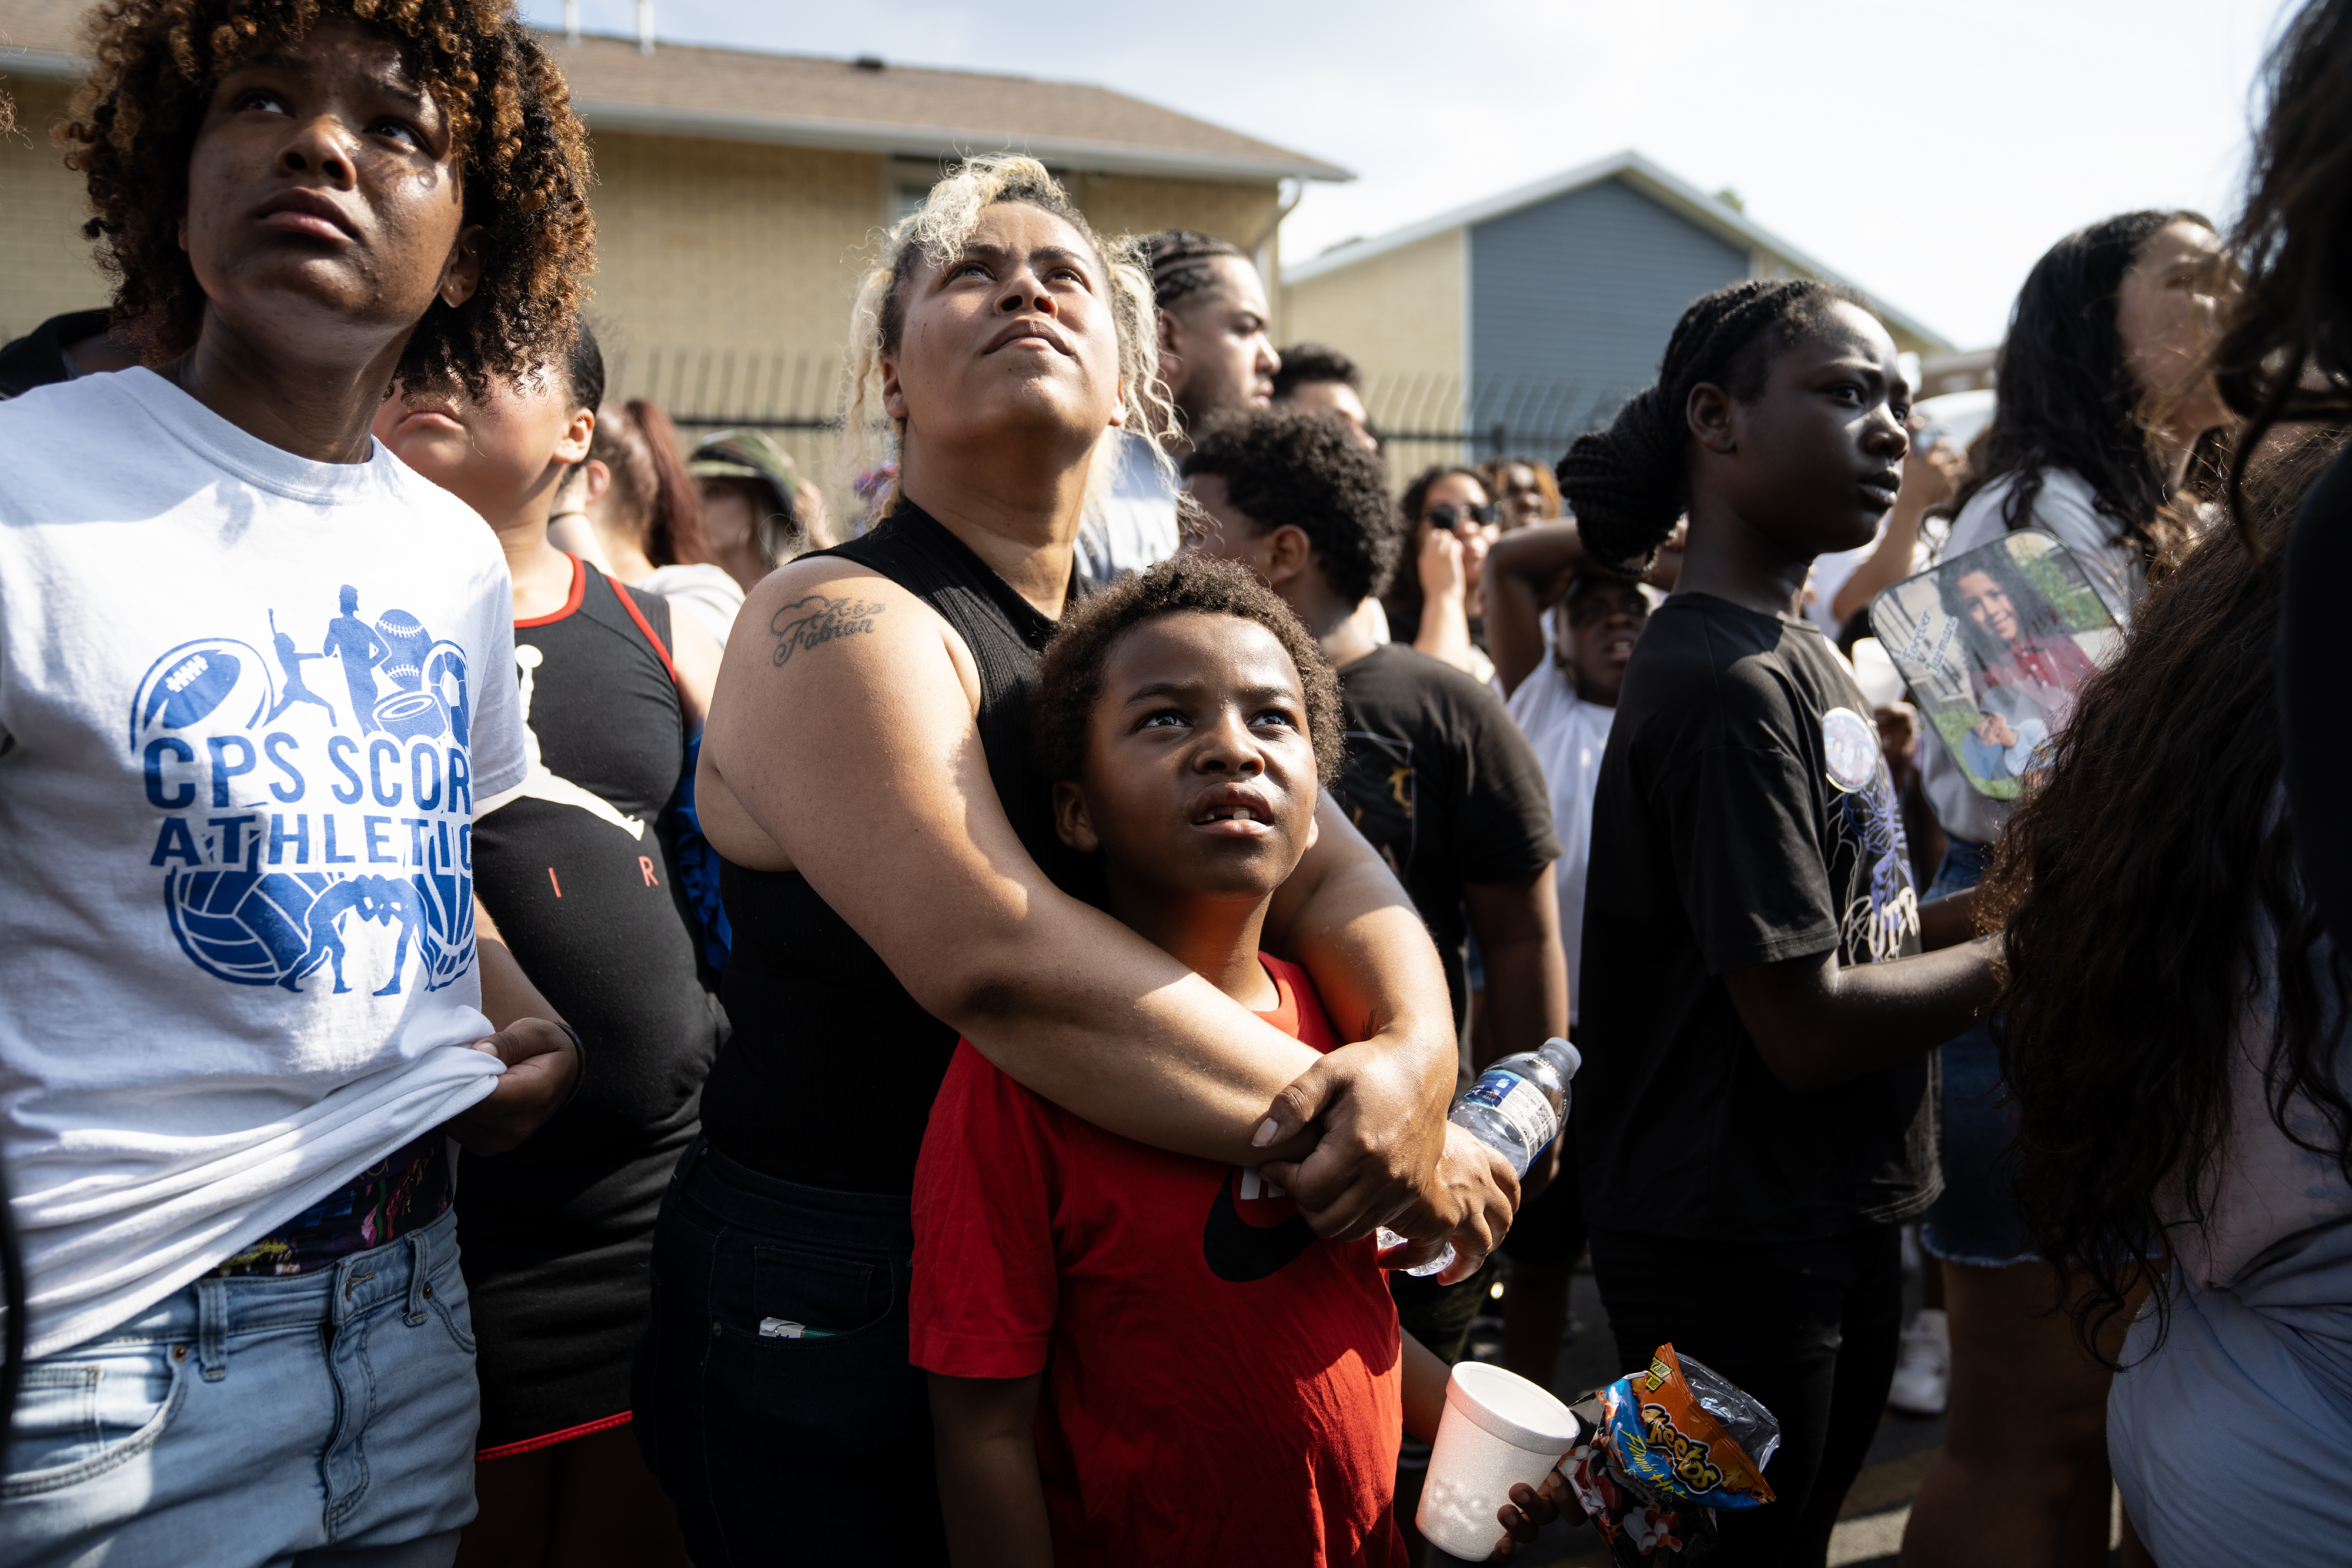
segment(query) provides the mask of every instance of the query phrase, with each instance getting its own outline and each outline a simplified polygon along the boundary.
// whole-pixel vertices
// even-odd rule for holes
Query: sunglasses
[[[1490,525],[1496,521],[1497,508],[1490,504],[1461,507],[1449,503],[1441,503],[1428,508],[1423,517],[1433,528],[1453,532],[1465,517],[1476,524]]]

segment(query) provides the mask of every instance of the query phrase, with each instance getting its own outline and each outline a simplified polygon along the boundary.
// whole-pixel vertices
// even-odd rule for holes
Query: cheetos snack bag
[[[1684,1564],[1697,1562],[1713,1547],[1717,1534],[1714,1511],[1752,1509],[1775,1500],[1762,1471],[1780,1444],[1779,1423],[1765,1407],[1698,1361],[1681,1358],[1670,1343],[1661,1346],[1646,1370],[1629,1375],[1572,1406],[1585,1437],[1561,1466],[1583,1508],[1622,1565]]]

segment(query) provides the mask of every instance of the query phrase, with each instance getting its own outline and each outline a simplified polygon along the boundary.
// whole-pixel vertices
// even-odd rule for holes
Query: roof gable
[[[1718,199],[1702,192],[1631,149],[1534,183],[1499,193],[1375,237],[1348,242],[1311,259],[1283,267],[1285,286],[1303,282],[1452,230],[1471,228],[1612,179],[1622,183],[1707,232],[1780,269],[1836,282],[1851,281]],[[1872,296],[1874,307],[1894,326],[1926,343],[1943,349],[1953,347],[1947,338]]]
[[[643,54],[635,40],[591,34],[572,44],[559,33],[542,33],[542,40],[570,82],[575,107],[592,130],[850,149],[929,159],[969,152],[1021,151],[1057,165],[1111,172],[1226,180],[1353,179],[1349,170],[1137,98],[1087,84],[898,66],[872,68],[832,58],[667,44]],[[85,67],[78,53],[88,0],[0,0],[0,74],[78,78]]]

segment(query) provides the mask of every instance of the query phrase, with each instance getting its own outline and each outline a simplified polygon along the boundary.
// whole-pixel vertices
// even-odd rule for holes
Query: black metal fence
[[[834,480],[841,443],[842,364],[837,355],[656,348],[641,351],[621,349],[608,356],[609,396],[650,398],[691,438],[719,427],[745,426],[775,432],[806,474],[824,485]],[[1465,379],[1458,376],[1420,374],[1371,377],[1362,394],[1399,488],[1428,465],[1524,456],[1549,466],[1578,434],[1602,423],[1614,413],[1614,395],[1589,393],[1576,382],[1528,377]]]

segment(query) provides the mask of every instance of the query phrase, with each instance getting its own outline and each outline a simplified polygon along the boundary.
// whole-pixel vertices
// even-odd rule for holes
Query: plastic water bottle
[[[1448,1118],[1509,1160],[1516,1175],[1524,1177],[1538,1155],[1554,1140],[1569,1115],[1572,1078],[1580,1066],[1580,1054],[1568,1040],[1554,1036],[1537,1051],[1517,1053],[1496,1061],[1456,1101]],[[1415,1278],[1437,1274],[1452,1264],[1455,1255],[1450,1243],[1435,1260],[1405,1271]],[[1383,1249],[1406,1244],[1406,1239],[1382,1227],[1376,1240]]]

